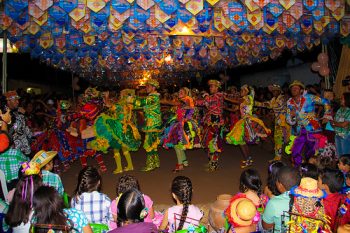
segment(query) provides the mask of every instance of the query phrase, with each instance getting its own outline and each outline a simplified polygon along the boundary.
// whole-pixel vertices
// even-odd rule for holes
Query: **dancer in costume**
[[[114,148],[114,158],[117,166],[113,173],[118,174],[124,171],[129,171],[133,170],[133,165],[130,153],[130,151],[136,151],[139,149],[141,142],[141,137],[137,128],[134,122],[133,108],[134,109],[133,103],[135,96],[135,90],[129,89],[125,89],[120,92],[120,100],[110,109],[111,113],[109,114],[102,113],[96,120],[94,125],[95,135],[95,140],[90,143],[90,148],[107,153],[109,148]],[[121,150],[127,162],[127,166],[123,169],[121,163],[121,159],[120,150]]]
[[[177,172],[182,170],[189,165],[186,157],[185,150],[189,149],[193,149],[195,147],[199,147],[200,140],[199,135],[199,128],[197,124],[193,119],[194,109],[194,104],[193,100],[189,95],[190,90],[185,87],[180,89],[178,97],[180,101],[162,101],[162,103],[170,105],[176,105],[177,107],[175,112],[175,116],[169,119],[167,126],[163,133],[162,142],[164,148],[174,148],[177,156],[178,163],[173,171]]]
[[[294,166],[300,166],[303,159],[302,154],[305,154],[306,162],[311,156],[315,155],[318,150],[325,146],[326,137],[320,134],[322,132],[322,128],[317,118],[315,110],[316,105],[324,105],[324,112],[323,121],[325,122],[332,119],[332,113],[329,101],[320,97],[304,92],[305,86],[300,81],[294,80],[291,85],[290,83],[291,97],[287,102],[287,122],[293,126],[292,133],[295,139],[293,143],[291,153]]]
[[[264,125],[263,121],[253,116],[252,114],[254,103],[254,89],[247,85],[241,86],[241,95],[242,101],[240,102],[236,100],[226,99],[235,104],[239,104],[240,106],[241,120],[237,121],[232,130],[226,135],[226,139],[229,144],[239,145],[241,149],[244,159],[241,163],[241,168],[245,168],[253,164],[253,160],[250,154],[249,148],[247,144],[252,144],[258,142],[260,138],[265,138],[272,132]]]
[[[283,145],[287,143],[289,140],[291,132],[291,128],[289,124],[288,125],[286,121],[287,105],[287,100],[282,93],[282,88],[278,85],[274,84],[274,85],[269,86],[269,91],[273,93],[273,98],[269,101],[263,102],[263,103],[255,101],[255,106],[262,107],[266,107],[273,110],[275,118],[274,136],[274,140],[275,146],[274,145],[275,152],[275,156],[273,161],[277,160],[281,160],[282,152]]]
[[[142,107],[144,112],[145,118],[145,125],[143,128],[143,132],[145,132],[145,137],[143,147],[146,151],[147,155],[146,166],[141,171],[151,171],[155,169],[160,167],[160,162],[158,152],[158,146],[160,143],[160,135],[162,131],[162,121],[160,107],[160,94],[155,90],[160,87],[158,81],[151,79],[146,82],[146,92],[148,93],[148,97],[138,98],[135,103],[137,107]]]
[[[213,171],[217,170],[218,166],[219,155],[222,151],[223,139],[223,130],[224,120],[223,116],[224,100],[224,93],[218,91],[222,84],[216,80],[209,80],[208,84],[210,89],[210,95],[206,94],[203,99],[196,101],[196,105],[202,106],[206,107],[207,111],[204,116],[203,123],[203,137],[201,143],[206,150],[208,154],[209,163],[208,164],[208,170]]]

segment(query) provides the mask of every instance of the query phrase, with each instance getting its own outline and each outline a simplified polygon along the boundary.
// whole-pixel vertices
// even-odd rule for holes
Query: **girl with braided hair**
[[[172,196],[176,203],[176,205],[171,207],[165,212],[162,224],[159,228],[159,230],[164,230],[168,228],[168,233],[174,232],[191,227],[199,225],[199,223],[203,215],[202,211],[196,206],[191,204],[192,194],[192,184],[191,180],[187,177],[183,176],[178,176],[173,179],[171,190]]]
[[[78,181],[74,195],[71,201],[71,207],[80,210],[84,212],[86,216],[89,221],[89,223],[106,224],[111,220],[111,217],[109,209],[111,202],[110,198],[106,195],[100,192],[102,180],[101,176],[96,168],[91,166],[87,166],[81,170],[78,177]]]

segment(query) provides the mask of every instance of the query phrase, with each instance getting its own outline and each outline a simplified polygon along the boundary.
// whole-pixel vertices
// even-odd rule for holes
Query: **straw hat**
[[[295,80],[289,85],[289,89],[290,88],[294,86],[298,86],[303,89],[305,89],[305,87],[303,83],[297,80]]]
[[[209,86],[213,85],[219,87],[220,89],[221,85],[221,82],[217,80],[209,80],[208,83]]]
[[[146,85],[150,85],[155,87],[158,88],[159,88],[159,82],[157,80],[153,79],[149,79],[148,81],[147,79]]]
[[[270,92],[275,91],[282,91],[281,87],[280,86],[276,84],[273,84],[268,86],[269,91],[272,91]]]
[[[229,207],[227,208],[225,212],[229,222],[234,226],[237,227],[243,227],[252,225],[257,210],[253,202],[244,195],[235,195],[231,200]]]
[[[318,181],[314,179],[307,177],[301,179],[300,185],[293,188],[292,187],[291,193],[296,196],[308,197],[323,198],[326,194],[322,190],[318,188]]]
[[[20,99],[20,98],[17,93],[16,91],[9,91],[5,93],[4,94],[4,95],[8,101],[9,100]]]
[[[6,131],[0,131],[0,153],[2,153],[6,151],[10,146],[10,138]]]
[[[36,153],[30,162],[30,163],[34,163],[39,165],[40,169],[43,167],[53,159],[57,154],[57,152],[55,151],[48,151],[40,150],[40,151]]]

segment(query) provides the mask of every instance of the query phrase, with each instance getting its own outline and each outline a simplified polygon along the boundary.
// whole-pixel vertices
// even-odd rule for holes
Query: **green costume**
[[[133,170],[132,162],[129,151],[137,151],[141,143],[141,137],[138,130],[133,121],[133,105],[127,102],[125,96],[125,94],[118,103],[111,109],[112,111],[110,115],[105,114],[101,114],[96,120],[94,125],[95,131],[96,139],[89,144],[93,149],[101,151],[106,153],[109,148],[114,148],[114,156],[117,166],[116,170],[114,172],[115,174],[120,173],[123,171],[121,164],[121,158],[119,150],[122,150],[128,164],[124,171],[128,171]]]
[[[150,171],[160,167],[160,163],[159,156],[157,150],[160,143],[160,134],[162,131],[162,122],[160,106],[160,93],[150,93],[147,97],[143,98],[139,98],[136,102],[136,106],[142,107],[144,111],[145,121],[145,125],[142,130],[145,132],[145,138],[143,147],[146,151],[147,155],[146,165],[142,171]]]

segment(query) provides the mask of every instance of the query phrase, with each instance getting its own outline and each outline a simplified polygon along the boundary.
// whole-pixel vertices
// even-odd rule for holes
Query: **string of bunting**
[[[311,49],[334,38],[350,36],[350,0],[174,0],[5,0],[0,14],[0,32],[5,32],[12,43],[22,52],[29,52],[33,58],[40,58],[43,62],[60,69],[72,71],[86,77],[113,76],[116,72],[127,71],[124,75],[118,72],[118,79],[135,78],[129,73],[135,70],[166,70],[170,72],[177,71],[218,70],[241,65],[249,65],[277,58],[285,48],[296,52]]]

